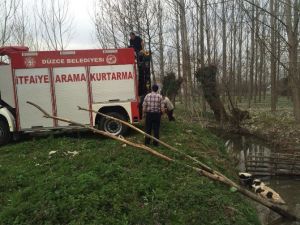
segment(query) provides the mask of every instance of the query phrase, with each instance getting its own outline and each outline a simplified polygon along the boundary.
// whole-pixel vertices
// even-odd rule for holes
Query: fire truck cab
[[[106,119],[96,114],[77,110],[77,106],[102,112],[132,123],[140,122],[138,80],[136,61],[133,48],[114,49],[73,50],[59,51],[31,51],[26,47],[1,47],[0,52],[0,59],[6,57],[7,61],[0,63],[0,145],[8,142],[12,134],[19,133],[63,129],[75,129],[75,126],[60,121],[43,118],[41,113],[37,109],[26,103],[28,101],[34,102],[53,115],[69,119],[84,124],[97,127],[115,135],[125,134],[127,127],[113,120]]]

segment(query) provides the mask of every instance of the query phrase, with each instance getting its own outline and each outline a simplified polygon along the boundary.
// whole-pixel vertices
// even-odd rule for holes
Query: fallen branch
[[[287,218],[293,220],[298,219],[293,215],[288,212],[284,209],[268,201],[266,201],[260,197],[246,189],[245,189],[231,180],[221,173],[212,169],[208,166],[191,156],[168,144],[148,134],[142,130],[127,122],[111,116],[105,114],[97,111],[84,108],[78,106],[78,109],[89,112],[93,112],[104,117],[117,121],[150,138],[158,142],[162,145],[182,155],[196,163],[201,166],[202,170],[196,167],[192,167],[187,165],[184,166],[191,168],[201,174],[213,180],[221,182],[225,184],[236,188],[239,192],[253,200],[271,209],[281,215]]]
[[[43,113],[45,118],[49,118],[65,122],[72,124],[89,129],[95,133],[105,136],[132,146],[146,151],[155,156],[165,160],[166,161],[176,163],[185,167],[193,170],[213,180],[221,182],[229,186],[235,187],[239,192],[261,204],[267,207],[276,212],[282,216],[290,220],[300,220],[300,219],[286,210],[274,204],[263,199],[251,192],[243,188],[220,173],[216,171],[213,173],[207,171],[203,169],[197,168],[173,159],[150,148],[144,145],[131,142],[125,139],[120,138],[103,131],[94,128],[71,120],[58,117],[52,116],[39,106],[31,102],[26,103],[30,104],[38,109]]]
[[[211,173],[215,173],[213,172],[215,171],[208,166],[191,156],[170,145],[164,142],[159,139],[155,138],[155,137],[148,134],[142,130],[129,123],[125,121],[108,115],[97,111],[84,108],[78,106],[78,109],[81,110],[91,112],[93,112],[104,117],[117,121],[129,127],[145,136],[150,138],[151,139],[156,141],[167,148],[180,154],[193,161],[199,165],[201,166],[201,168]]]
[[[176,152],[182,155],[187,158],[196,163],[204,170],[213,175],[217,175],[221,177],[224,182],[226,181],[228,185],[233,186],[238,186],[238,185],[221,173],[217,171],[214,170],[205,164],[201,162],[193,157],[166,143],[158,139],[153,136],[148,134],[142,130],[127,122],[122,120],[108,115],[97,111],[84,108],[78,106],[78,109],[81,110],[89,112],[93,112],[97,114],[105,117],[119,122],[146,136],[153,140],[157,141],[157,142],[171,150]]]
[[[45,118],[49,118],[57,120],[82,127],[86,128],[94,132],[95,133],[100,134],[102,135],[124,143],[137,148],[142,149],[150,153],[151,154],[163,159],[167,161],[172,161],[174,160],[144,145],[134,143],[127,140],[113,135],[107,132],[102,131],[94,128],[87,125],[82,124],[71,120],[58,117],[54,116],[52,116],[39,106],[34,103],[27,101],[27,103],[35,107],[41,111],[44,115]]]

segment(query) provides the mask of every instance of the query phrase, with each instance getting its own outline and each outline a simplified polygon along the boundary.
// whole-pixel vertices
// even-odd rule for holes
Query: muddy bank
[[[289,153],[294,154],[292,153],[300,152],[300,124],[296,124],[294,120],[293,116],[291,112],[287,110],[282,110],[275,113],[272,113],[268,111],[260,111],[256,110],[254,111],[250,111],[251,119],[246,120],[241,124],[241,128],[239,129],[234,128],[226,126],[221,126],[214,121],[205,121],[205,127],[214,130],[214,132],[221,133],[228,135],[241,135],[253,137],[265,142],[274,149],[274,151]]]
[[[296,124],[292,112],[286,110],[282,110],[274,113],[263,111],[259,111],[255,110],[250,112],[251,115],[251,119],[246,121],[242,124],[243,128],[247,129],[251,135],[255,136],[261,139],[266,141],[274,147],[277,148],[276,151],[284,151],[289,153],[300,152],[300,124]]]

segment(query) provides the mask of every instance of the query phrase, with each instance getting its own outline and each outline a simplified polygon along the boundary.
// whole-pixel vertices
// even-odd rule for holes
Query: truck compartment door
[[[135,80],[134,65],[130,64],[126,65],[118,65],[96,66],[90,66],[90,77],[92,89],[93,103],[97,103],[113,101],[128,101],[135,100],[136,96],[135,95],[136,92],[135,87]]]
[[[48,68],[33,68],[31,69],[17,69],[15,72],[15,77],[17,97],[19,114],[19,125],[21,130],[30,128],[35,127],[53,127],[53,120],[49,119],[43,118],[39,110],[26,103],[26,101],[32,101],[40,106],[48,112],[52,112],[51,90],[50,81],[50,76]]]
[[[74,121],[85,124],[90,124],[89,114],[88,112],[78,110],[77,107],[78,106],[89,108],[88,87],[87,82],[87,76],[85,67],[58,67],[53,69],[54,81],[55,85],[55,96],[56,100],[57,114],[59,117],[68,118]],[[69,124],[59,121],[58,124],[60,126],[65,126]]]

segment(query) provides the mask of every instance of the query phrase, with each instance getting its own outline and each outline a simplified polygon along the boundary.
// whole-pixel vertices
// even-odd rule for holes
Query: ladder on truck
[[[142,105],[145,95],[151,92],[151,76],[150,67],[151,59],[151,55],[149,52],[143,51],[145,52],[140,52],[137,56],[138,77],[138,94],[140,98],[139,110],[140,112],[140,117],[142,117]]]

